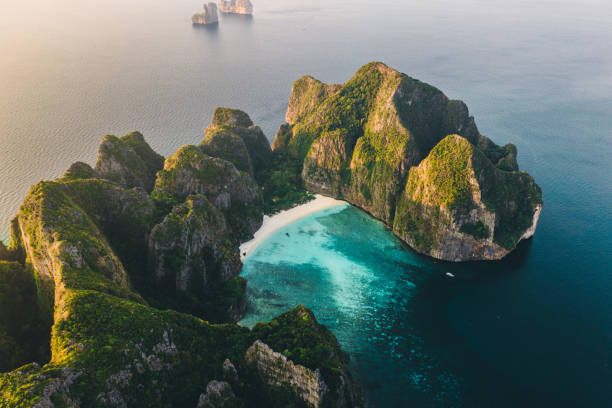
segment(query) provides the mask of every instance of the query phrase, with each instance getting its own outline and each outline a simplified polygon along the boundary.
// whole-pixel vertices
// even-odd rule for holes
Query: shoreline
[[[254,234],[254,238],[240,245],[240,256],[242,262],[264,241],[270,236],[282,228],[296,221],[313,213],[341,204],[348,204],[344,201],[338,200],[328,197],[316,194],[315,199],[307,203],[295,207],[288,210],[285,210],[271,216],[264,216],[263,224],[258,231]]]

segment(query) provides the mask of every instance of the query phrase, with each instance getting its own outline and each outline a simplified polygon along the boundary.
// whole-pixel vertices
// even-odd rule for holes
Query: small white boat
[[[449,272],[446,272],[446,276],[453,278],[455,277],[455,275]]]

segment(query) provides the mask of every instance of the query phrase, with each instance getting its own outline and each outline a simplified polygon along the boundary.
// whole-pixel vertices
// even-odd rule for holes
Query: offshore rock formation
[[[187,146],[166,162],[165,170],[159,172],[155,185],[159,188],[149,194],[141,187],[150,185],[150,173],[155,167],[148,158],[158,158],[140,137],[121,139],[106,137],[96,170],[81,162],[74,165],[58,180],[40,182],[30,190],[11,226],[11,241],[8,248],[0,244],[0,354],[3,370],[16,369],[0,376],[0,400],[5,407],[205,406],[284,407],[303,403],[299,396],[261,382],[244,360],[248,349],[257,339],[295,359],[295,363],[319,373],[330,390],[325,398],[342,394],[345,400],[361,401],[347,370],[348,360],[332,334],[316,322],[310,311],[300,307],[252,330],[228,323],[239,316],[247,282],[234,276],[240,268],[238,249],[240,233],[228,222],[232,206],[259,203],[258,191],[248,174],[239,172],[230,162],[204,155],[198,148]],[[170,305],[181,312],[195,310],[201,318],[168,309]],[[19,309],[28,316],[12,314]],[[333,398],[327,406],[338,406]],[[29,360],[33,363],[14,369]],[[227,324],[211,324],[209,319]]]
[[[203,5],[203,10],[201,13],[197,13],[192,16],[192,24],[197,25],[201,25],[218,24],[218,17],[217,6],[213,1]]]
[[[249,0],[219,0],[219,8],[222,13],[233,14],[251,15],[253,12],[253,6]]]
[[[499,146],[480,134],[464,102],[450,100],[438,89],[411,78],[381,63],[371,63],[361,68],[352,79],[342,85],[326,85],[311,77],[303,77],[294,83],[286,117],[288,123],[280,127],[272,149],[286,151],[303,162],[302,178],[310,191],[343,199],[365,210],[391,227],[397,235],[419,252],[444,260],[459,261],[500,259],[514,249],[519,241],[533,235],[542,205],[541,191],[528,174],[518,172],[515,145]],[[449,204],[447,200],[438,201],[411,194],[423,161],[447,135],[456,135],[470,144],[489,172],[477,173],[471,181],[478,180],[473,189],[493,193],[481,203],[479,198]],[[429,187],[423,189],[435,197],[435,191],[467,183],[469,174],[468,161],[462,161],[464,167],[447,172],[445,167],[454,163],[448,160],[429,160],[422,167],[436,167],[432,172],[438,176],[428,180]],[[461,144],[458,138],[450,138],[448,144]],[[444,220],[438,219],[439,211],[447,216]]]

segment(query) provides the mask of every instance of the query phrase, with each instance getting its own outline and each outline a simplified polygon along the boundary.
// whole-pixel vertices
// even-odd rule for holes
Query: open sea
[[[521,169],[531,173],[543,190],[545,205],[536,236],[502,262],[454,265],[433,262],[408,250],[381,225],[354,208],[340,205],[309,216],[270,236],[246,261],[243,275],[249,278],[250,311],[243,324],[265,320],[300,303],[312,308],[352,355],[352,367],[370,407],[609,407],[612,400],[612,86],[612,3],[602,0],[376,0],[254,0],[254,18],[223,17],[216,28],[193,28],[190,15],[201,10],[203,0],[40,0],[36,2],[4,0],[0,11],[0,238],[8,239],[8,222],[29,189],[36,181],[58,177],[75,160],[94,162],[99,140],[106,134],[122,135],[140,129],[156,151],[168,156],[183,144],[200,142],[216,105],[245,109],[271,140],[283,119],[293,80],[307,73],[326,82],[344,82],[362,65],[375,59],[442,89],[449,97],[466,101],[482,133],[500,144],[517,144]]]

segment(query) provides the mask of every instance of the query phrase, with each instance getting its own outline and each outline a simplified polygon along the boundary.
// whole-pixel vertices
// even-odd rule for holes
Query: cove
[[[248,279],[248,312],[240,324],[251,327],[301,304],[313,310],[319,322],[327,326],[337,337],[343,349],[350,353],[352,373],[361,385],[368,407],[458,407],[575,406],[572,397],[585,398],[597,406],[606,393],[586,395],[570,391],[573,384],[578,390],[586,387],[564,369],[575,364],[562,343],[549,336],[557,319],[552,311],[546,319],[529,318],[533,308],[546,308],[546,296],[524,293],[520,295],[540,300],[538,304],[517,302],[516,279],[530,279],[521,272],[532,259],[532,240],[523,243],[503,261],[457,264],[438,262],[414,253],[379,222],[360,210],[347,204],[339,204],[300,219],[270,235],[245,259],[242,276]],[[582,358],[584,349],[574,349],[575,358]],[[566,391],[558,393],[560,383],[567,386]]]
[[[262,243],[245,261],[242,276],[248,279],[249,309],[241,324],[251,327],[260,321],[266,321],[298,304],[303,304],[313,310],[319,322],[326,325],[336,335],[344,350],[351,354],[353,373],[362,384],[369,406],[400,406],[404,403],[460,402],[459,382],[455,375],[441,367],[435,350],[425,348],[415,320],[417,316],[413,304],[421,282],[436,274],[437,279],[444,279],[427,260],[409,251],[379,222],[357,209],[345,204],[340,204],[305,217],[279,230]]]

